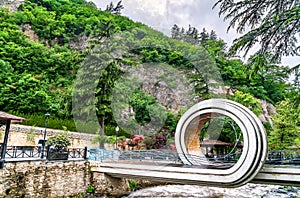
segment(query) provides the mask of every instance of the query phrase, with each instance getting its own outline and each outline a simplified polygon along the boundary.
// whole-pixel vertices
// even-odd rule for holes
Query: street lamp
[[[47,112],[45,115],[45,127],[43,140],[42,145],[42,150],[41,157],[43,160],[44,156],[45,147],[46,137],[46,130],[48,126],[48,120],[50,116],[49,112],[48,114]]]
[[[117,126],[115,130],[116,130],[116,150],[118,150],[118,135],[119,127]]]

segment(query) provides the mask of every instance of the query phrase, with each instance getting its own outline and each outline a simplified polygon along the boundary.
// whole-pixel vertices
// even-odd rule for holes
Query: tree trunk
[[[99,118],[100,128],[100,132],[99,136],[102,137],[105,135],[104,130],[104,115],[101,115]],[[100,141],[99,143],[99,147],[100,149],[104,149],[104,142]]]

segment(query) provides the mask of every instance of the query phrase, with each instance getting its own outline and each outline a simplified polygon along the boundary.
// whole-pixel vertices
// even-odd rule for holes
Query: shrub
[[[47,140],[47,144],[45,145],[49,146],[53,146],[53,147],[58,150],[67,149],[67,147],[71,145],[71,140],[70,142],[69,134],[66,132],[61,132],[59,133],[58,133],[52,136]]]

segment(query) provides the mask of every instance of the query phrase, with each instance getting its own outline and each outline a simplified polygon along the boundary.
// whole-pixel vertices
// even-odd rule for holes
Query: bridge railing
[[[118,160],[118,156],[119,156],[116,150],[112,150],[96,149],[90,149],[88,150],[87,151],[87,158],[90,160],[98,161],[109,160],[111,161]]]
[[[80,158],[87,159],[87,147],[83,148],[68,148],[68,157],[71,158]]]
[[[300,165],[300,150],[277,150],[275,151],[269,151],[268,154],[265,164],[283,165]]]
[[[163,162],[176,163],[181,162],[180,157],[181,155],[185,155],[188,159],[193,160],[193,164],[196,165],[206,166],[208,168],[216,168],[221,169],[228,168],[234,165],[239,159],[238,155],[233,154],[222,156],[218,156],[210,158],[208,157],[189,154],[180,154],[174,151],[166,150],[115,150],[93,149],[88,149],[88,160],[105,161],[116,161],[120,160],[125,161],[136,161]],[[291,165],[300,165],[300,150],[281,150],[279,151],[269,151],[265,164]]]
[[[5,158],[8,159],[16,159],[20,158],[25,159],[36,158],[40,158],[42,155],[42,147],[40,146],[7,146],[5,154]],[[68,148],[67,152],[69,160],[71,158],[75,158],[79,159],[81,158],[86,159],[87,153],[87,148]],[[48,152],[47,153],[48,149],[45,149],[44,154],[45,158],[48,159],[47,157],[49,153]],[[2,150],[2,146],[0,143],[0,151]]]
[[[135,150],[131,151],[122,151],[120,155],[119,160],[129,160],[148,161],[155,161],[174,162],[178,162],[179,160],[177,152],[166,150]]]
[[[40,157],[41,155],[41,147],[37,146],[7,146],[5,154],[5,158],[31,158]]]
[[[105,160],[108,161],[116,161],[120,160],[135,161],[150,161],[154,162],[155,161],[174,162],[178,162],[179,160],[177,152],[164,150],[124,150],[126,151],[119,150],[115,150],[93,149],[89,149],[88,152],[88,159],[91,160],[99,161],[101,162]]]

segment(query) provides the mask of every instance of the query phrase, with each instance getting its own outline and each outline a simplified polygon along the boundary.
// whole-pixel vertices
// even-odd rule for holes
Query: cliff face
[[[123,69],[130,73],[132,77],[139,81],[139,86],[142,90],[156,98],[159,104],[161,104],[166,110],[170,110],[176,113],[181,109],[185,107],[189,107],[195,104],[202,99],[196,95],[194,89],[194,84],[190,83],[188,78],[186,76],[188,71],[183,71],[175,69],[168,65],[164,64],[145,64],[137,67],[131,67],[123,66]],[[262,122],[268,122],[272,123],[271,116],[275,114],[276,110],[274,106],[270,103],[264,100],[259,100],[262,107],[262,113],[259,117]],[[232,96],[236,90],[228,86],[219,86],[219,87],[211,89],[211,93],[218,95],[228,96]],[[136,88],[137,84],[132,87]],[[132,114],[132,108],[130,113]]]
[[[195,95],[194,90],[194,85],[189,83],[185,73],[183,71],[179,71],[175,69],[171,69],[164,65],[167,69],[161,66],[157,66],[154,68],[142,67],[141,69],[133,68],[125,68],[133,75],[138,77],[141,81],[141,86],[143,90],[151,95],[157,99],[158,103],[165,107],[165,108],[174,112],[178,112],[181,108],[188,107],[198,102],[201,99]],[[276,113],[276,108],[270,103],[264,100],[259,100],[262,107],[262,112],[259,118],[262,122],[269,122],[272,126],[272,121],[271,116]],[[236,90],[228,86],[221,86],[212,90],[210,92],[218,95],[222,95],[226,96],[233,95]]]
[[[8,7],[10,11],[11,12],[12,12],[16,11],[19,6],[23,3],[24,3],[25,0],[2,0],[1,2],[0,0],[0,5],[1,9],[3,7]]]
[[[145,92],[151,95],[157,99],[158,103],[162,105],[166,110],[170,110],[174,112],[178,112],[181,108],[189,106],[197,102],[197,98],[194,92],[194,86],[190,83],[186,76],[187,72],[176,69],[166,64],[144,64],[137,67],[129,67],[123,66],[123,69],[131,74],[131,78],[135,79],[130,86],[133,88],[141,88]]]
[[[273,124],[273,120],[272,122],[271,116],[272,116],[276,113],[276,109],[275,106],[268,102],[264,100],[260,100],[260,101],[262,108],[262,113],[259,117],[262,122],[269,122],[272,126]]]

